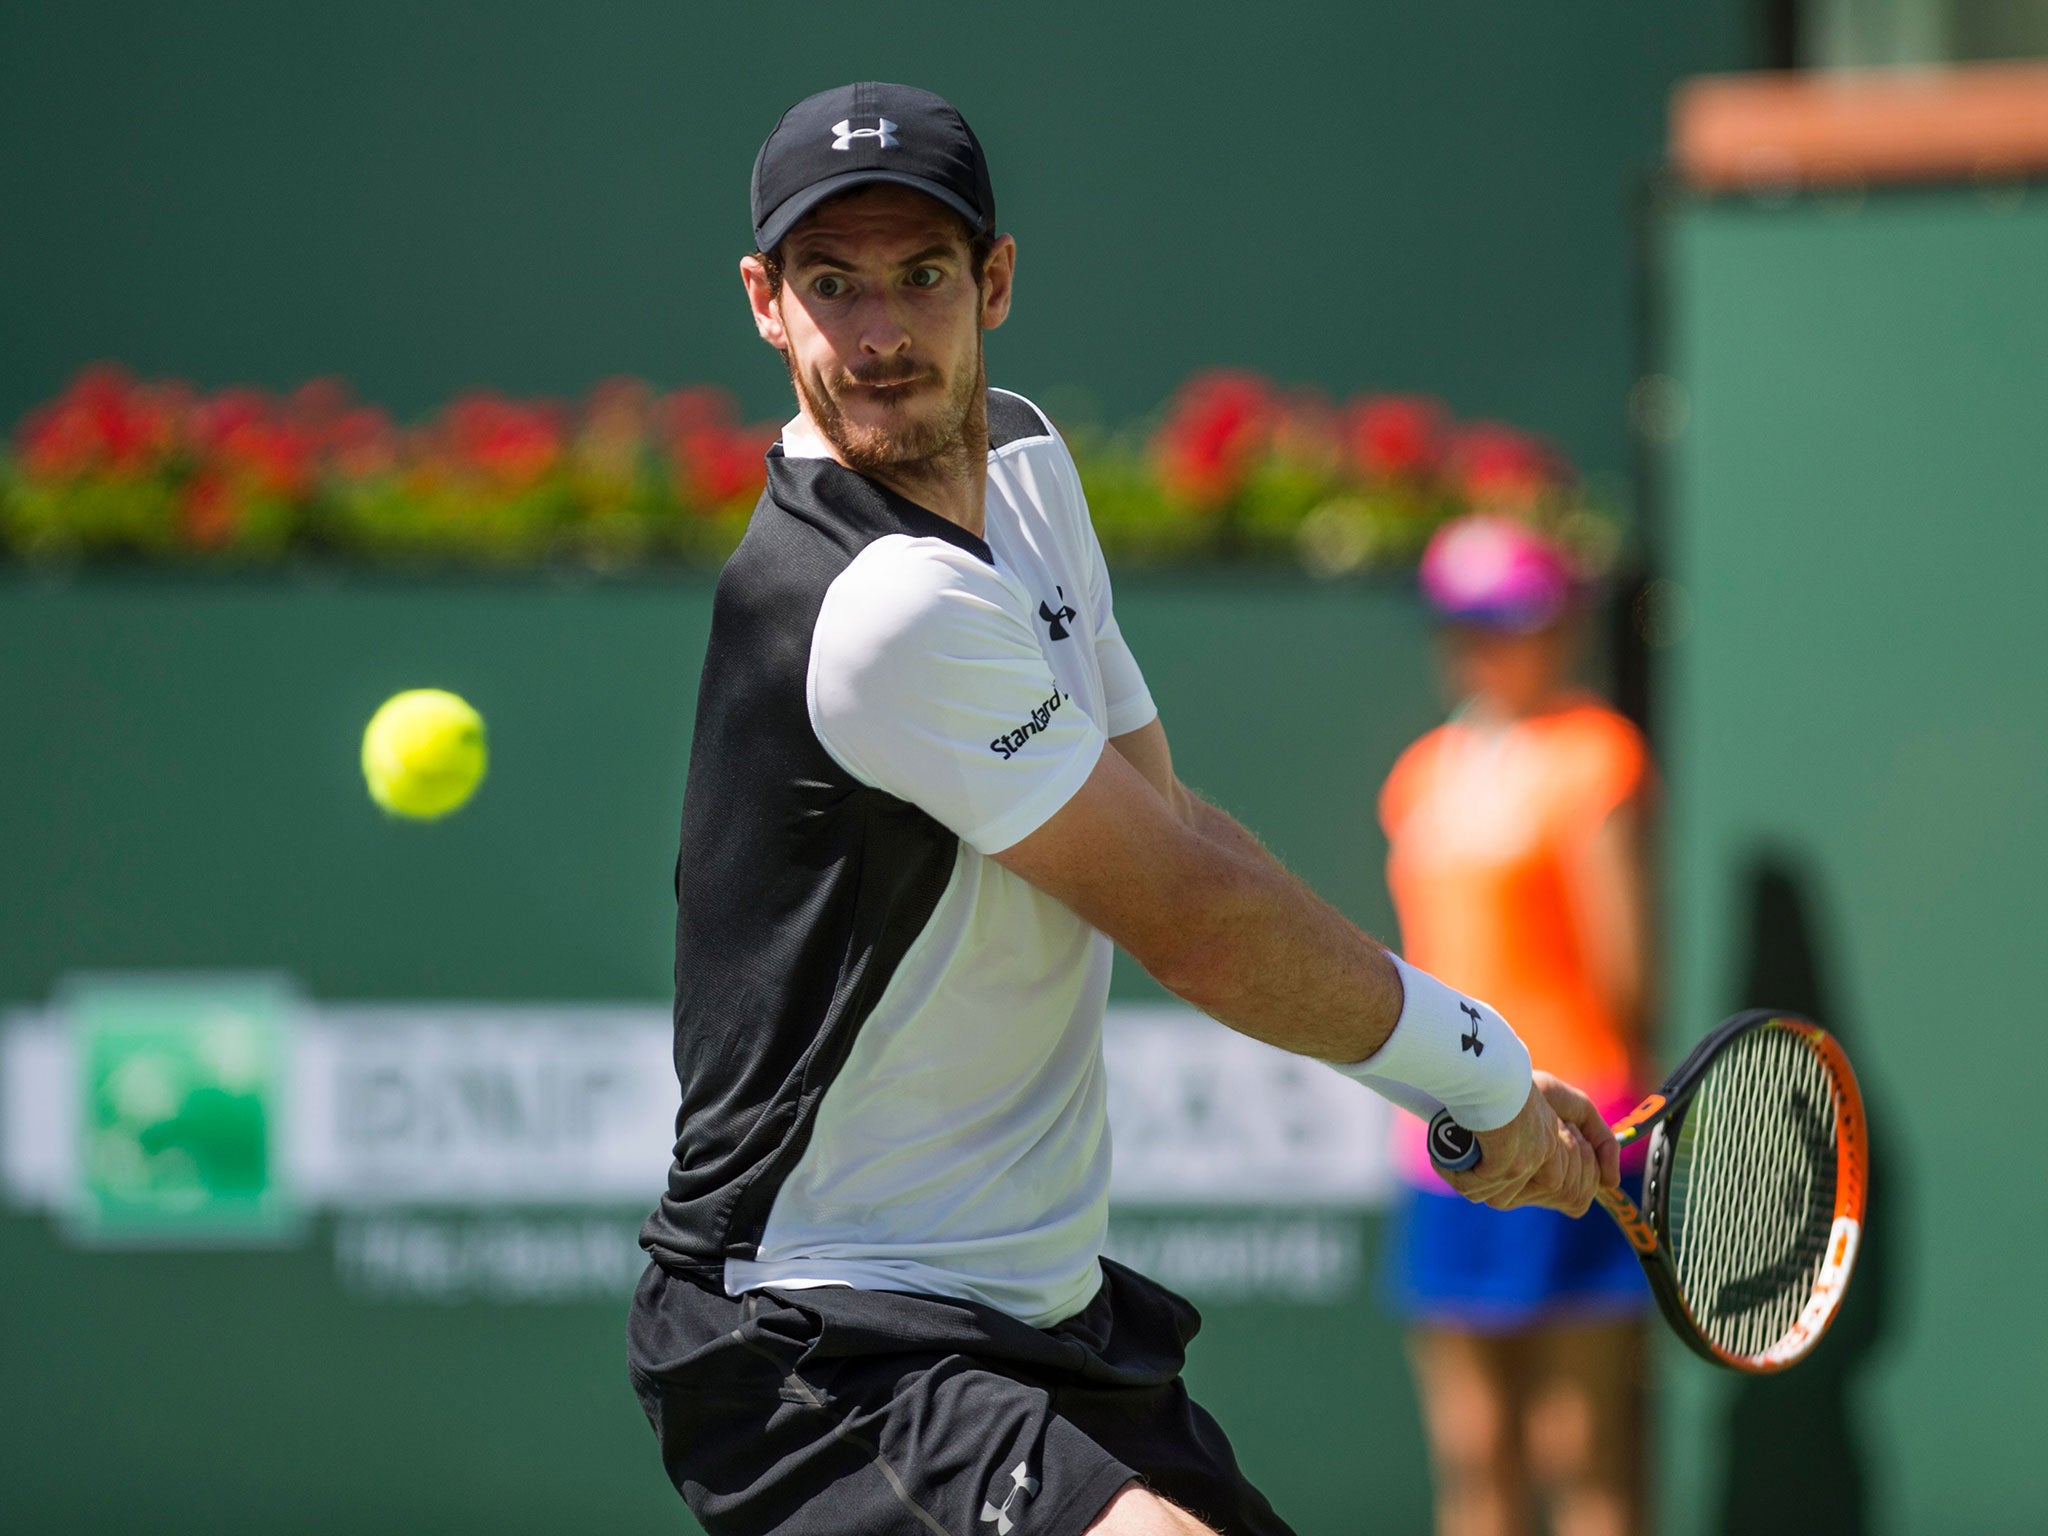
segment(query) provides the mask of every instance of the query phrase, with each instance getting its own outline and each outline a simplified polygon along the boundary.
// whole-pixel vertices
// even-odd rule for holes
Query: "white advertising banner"
[[[338,1212],[337,1255],[344,1276],[422,1294],[529,1276],[521,1295],[616,1282],[638,1262],[620,1213],[651,1209],[668,1166],[676,1102],[668,1012],[662,1005],[310,1003],[280,977],[106,977],[69,986],[51,1008],[0,1022],[0,1185],[14,1205],[50,1211],[77,1240],[106,1245],[188,1246],[297,1242],[310,1212]],[[1355,1215],[1382,1202],[1389,1188],[1387,1105],[1338,1073],[1240,1036],[1180,1005],[1111,1008],[1103,1032],[1114,1150],[1112,1251],[1246,1295],[1325,1274],[1318,1291],[1355,1280]],[[1207,1208],[1232,1229],[1186,1225]]]

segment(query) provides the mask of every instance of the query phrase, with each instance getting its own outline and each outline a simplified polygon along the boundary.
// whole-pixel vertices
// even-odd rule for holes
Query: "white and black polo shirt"
[[[1097,1290],[1110,1170],[1100,1035],[1112,950],[1104,935],[989,857],[1034,831],[1082,785],[1110,737],[1143,727],[1157,712],[1112,614],[1110,584],[1073,461],[1047,419],[1022,397],[990,390],[986,541],[836,463],[799,418],[769,455],[767,489],[719,582],[684,803],[677,885],[675,1063],[683,1094],[668,1188],[641,1240],[665,1266],[720,1271],[727,1291],[833,1285],[967,1297],[1042,1328],[1078,1312]]]

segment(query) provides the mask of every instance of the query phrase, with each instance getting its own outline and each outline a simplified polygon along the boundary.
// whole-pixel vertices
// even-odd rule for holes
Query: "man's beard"
[[[792,381],[807,412],[848,468],[889,478],[918,479],[951,472],[987,458],[985,359],[981,338],[977,335],[973,369],[960,372],[936,415],[891,425],[873,426],[850,422],[830,393],[815,389],[785,352]],[[893,364],[849,372],[853,384],[879,386],[928,376],[928,370]]]

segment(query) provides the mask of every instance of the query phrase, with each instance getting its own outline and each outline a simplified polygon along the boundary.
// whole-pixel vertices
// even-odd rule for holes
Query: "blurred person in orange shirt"
[[[1423,560],[1423,588],[1441,620],[1446,671],[1460,702],[1449,721],[1408,747],[1382,789],[1379,811],[1391,845],[1387,872],[1407,959],[1513,1017],[1536,1065],[1581,1086],[1612,1120],[1627,1112],[1650,1079],[1643,1047],[1649,961],[1642,838],[1652,775],[1643,737],[1626,719],[1572,681],[1583,640],[1584,591],[1564,553],[1521,522],[1480,514],[1445,526]],[[1404,1321],[1432,1460],[1439,1536],[1520,1536],[1540,1507],[1556,1536],[1631,1536],[1644,1526],[1642,1410],[1647,1289],[1631,1250],[1610,1222],[1536,1210],[1498,1211],[1462,1200],[1430,1168],[1420,1122],[1402,1115],[1396,1160],[1406,1189],[1387,1254],[1386,1291]],[[1623,1170],[1639,1200],[1640,1167]]]

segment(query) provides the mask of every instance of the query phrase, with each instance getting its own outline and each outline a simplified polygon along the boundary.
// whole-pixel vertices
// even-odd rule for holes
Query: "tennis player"
[[[1625,1115],[1651,1083],[1644,1046],[1647,935],[1642,840],[1651,771],[1646,746],[1635,726],[1573,681],[1585,592],[1563,551],[1519,521],[1475,515],[1440,529],[1422,561],[1422,587],[1443,624],[1445,666],[1460,702],[1451,719],[1410,746],[1386,780],[1379,805],[1390,848],[1388,874],[1407,957],[1506,1008],[1538,1064],[1585,1088],[1611,1120]],[[1642,1371],[1649,1292],[1632,1249],[1610,1221],[1573,1221],[1551,1210],[1483,1211],[1458,1198],[1430,1167],[1421,1122],[1407,1119],[1396,1158],[1411,1192],[1397,1209],[1386,1279],[1395,1310],[1404,1317],[1432,1455],[1438,1536],[1507,1536],[1527,1530],[1539,1509],[1554,1536],[1631,1536],[1643,1528]]]
[[[1291,877],[1240,826],[1181,786],[1141,670],[1122,634],[1072,458],[1040,410],[985,383],[983,339],[1010,311],[1017,247],[999,228],[982,147],[951,105],[918,89],[859,83],[810,97],[783,114],[753,167],[754,252],[740,266],[756,329],[787,363],[798,409],[769,455],[767,488],[718,586],[686,786],[677,877],[675,1060],[682,1096],[668,1187],[641,1236],[651,1256],[629,1319],[630,1370],[672,1480],[708,1532],[829,1536],[1053,1536],[1287,1532],[1179,1378],[1198,1319],[1186,1301],[1101,1256],[1110,1166],[1100,1034],[1114,941],[1180,996],[1254,1037],[1324,1060],[1408,1105],[1446,1105],[1481,1138],[1485,1161],[1459,1184],[1469,1198],[1579,1212],[1617,1175],[1615,1143],[1588,1098],[1539,1072],[1499,1014],[1390,955]]]

